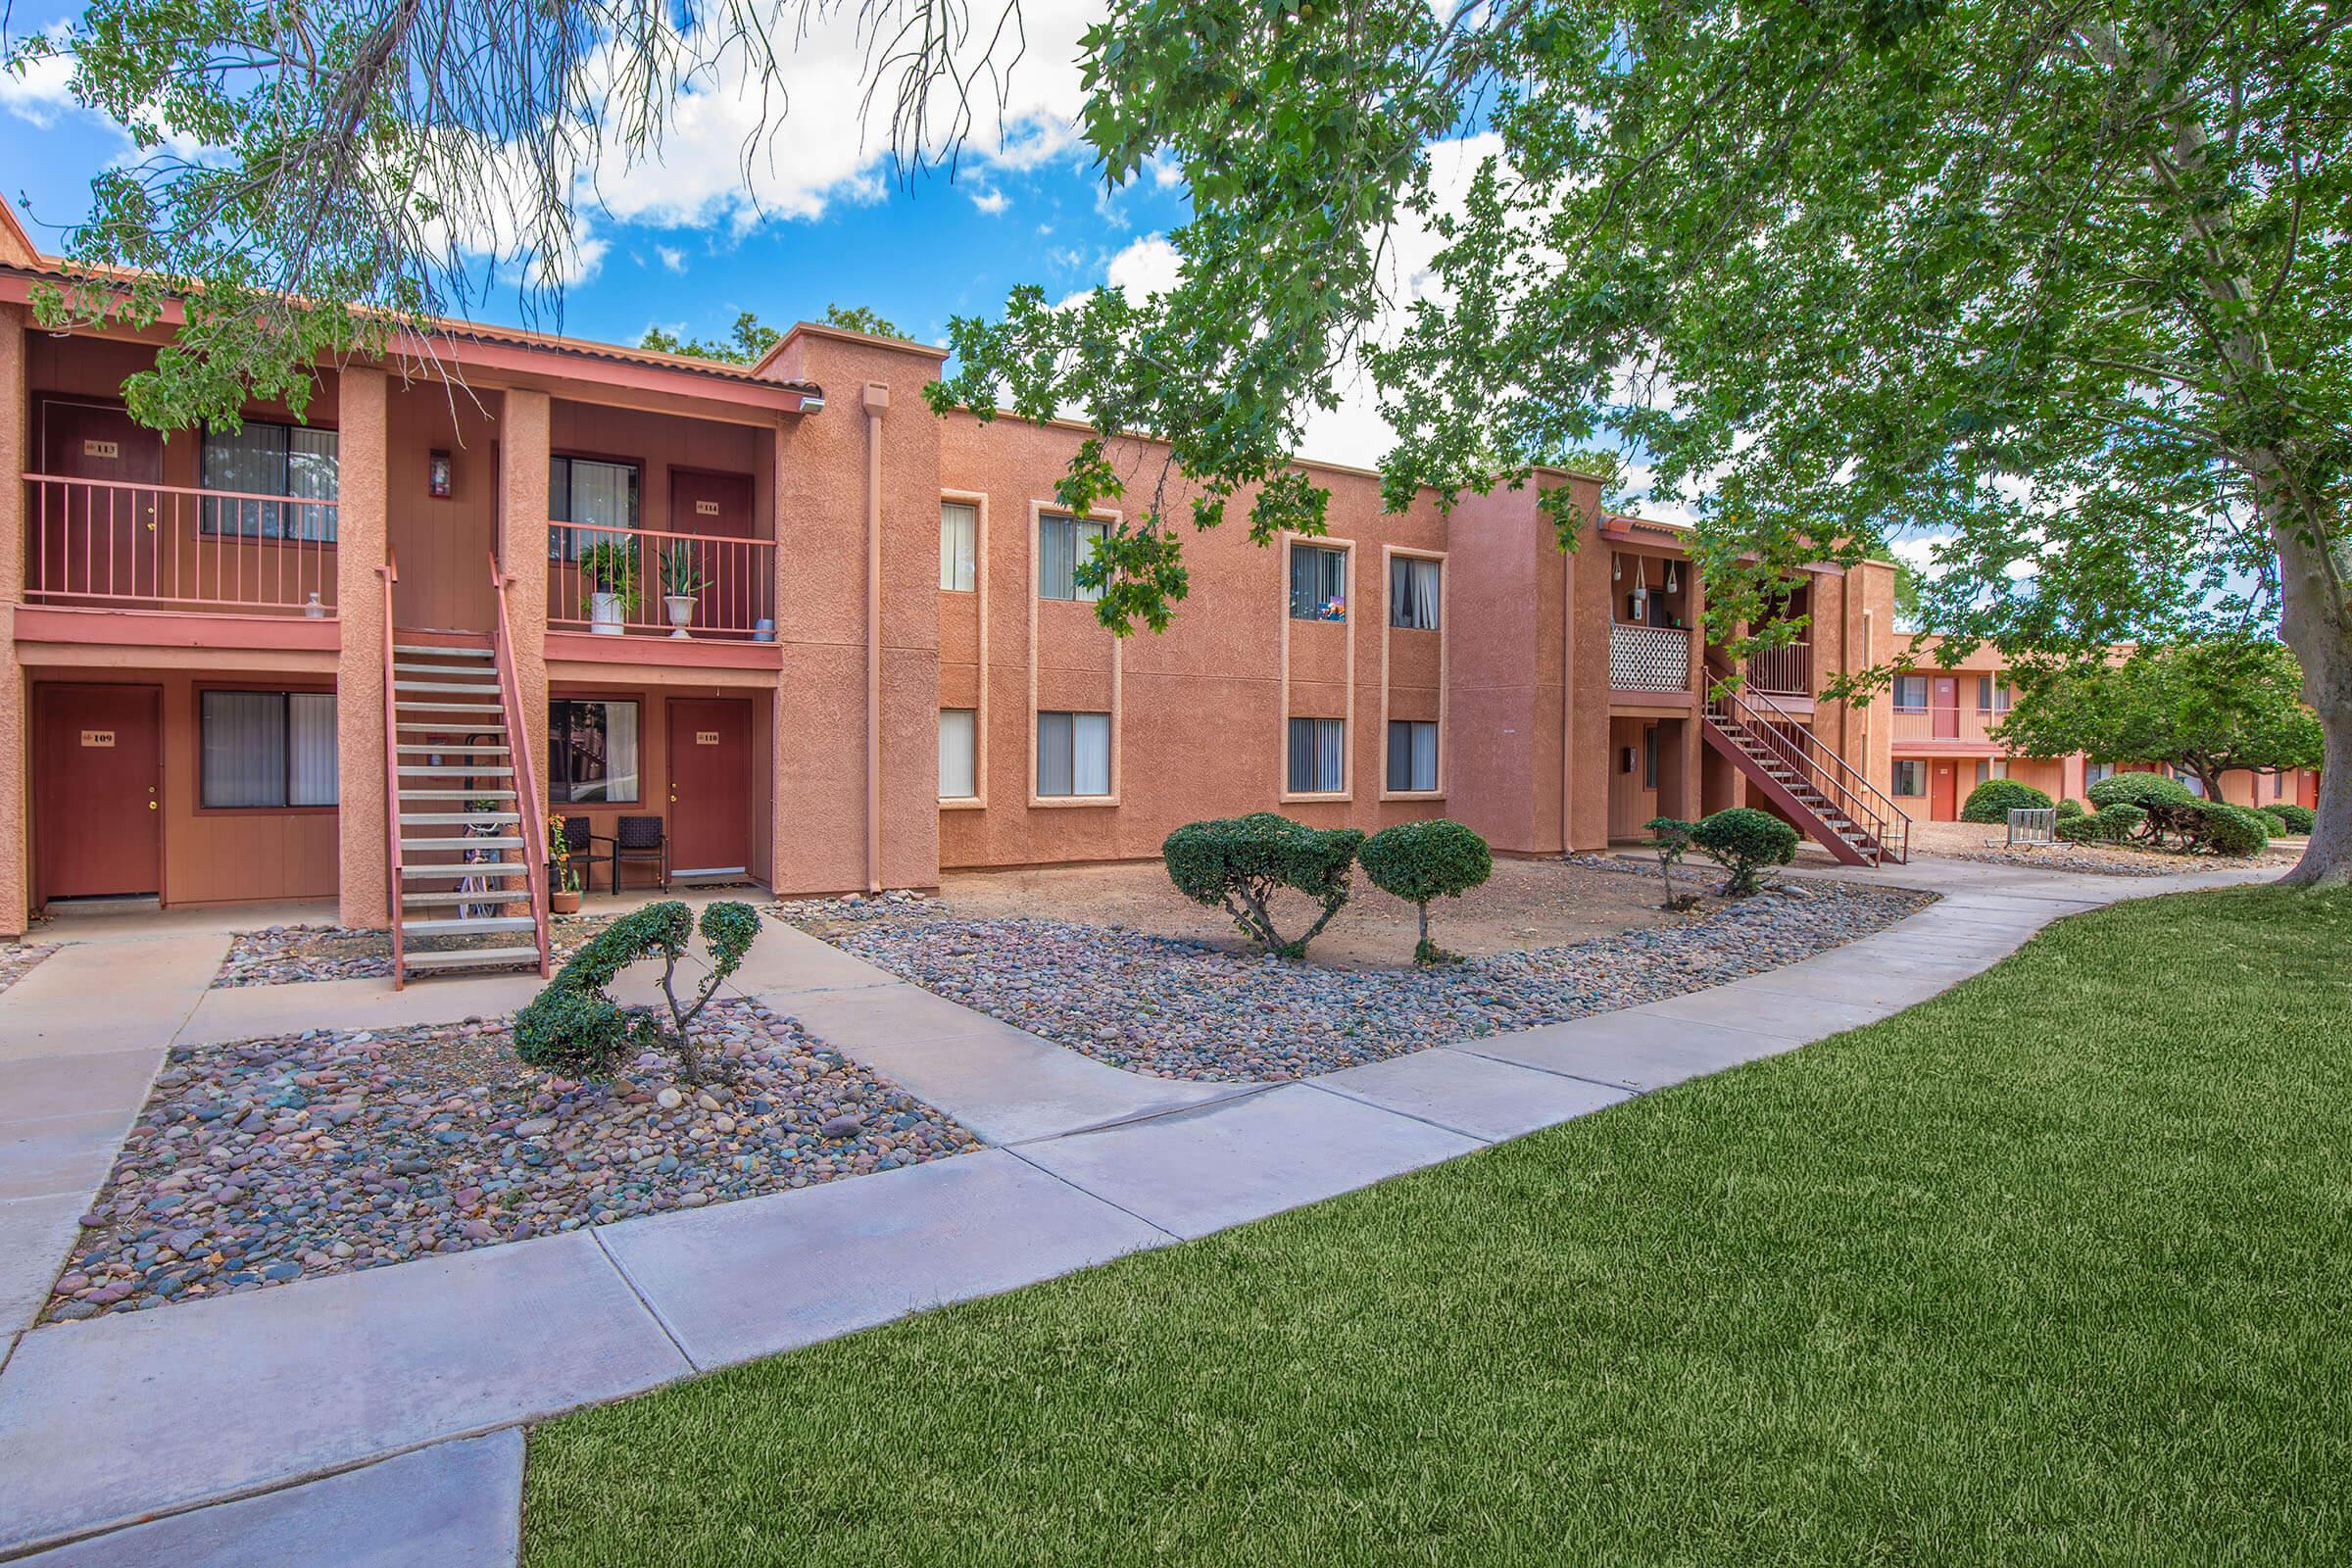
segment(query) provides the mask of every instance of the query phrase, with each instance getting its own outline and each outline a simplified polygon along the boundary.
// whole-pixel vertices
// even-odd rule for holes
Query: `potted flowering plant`
[[[1341,622],[1346,620],[1346,608],[1344,599],[1335,597],[1326,602],[1319,610],[1317,619],[1333,622]]]
[[[567,839],[562,819],[550,817],[548,824],[548,848],[551,876],[549,903],[551,913],[566,914],[578,912],[582,905],[583,890],[579,873],[571,863]]]
[[[666,612],[673,627],[672,638],[689,638],[688,626],[692,619],[698,596],[710,582],[693,550],[683,545],[672,545],[662,556],[661,572]]]

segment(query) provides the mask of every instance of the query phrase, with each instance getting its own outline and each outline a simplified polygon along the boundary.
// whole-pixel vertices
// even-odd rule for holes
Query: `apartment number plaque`
[[[80,734],[80,745],[86,748],[114,748],[116,744],[116,732],[110,729],[102,730],[84,729]]]
[[[714,731],[696,731],[696,744],[706,746],[714,746],[719,744],[719,733]]]
[[[82,444],[84,457],[107,460],[116,460],[120,458],[120,445],[118,441],[109,440],[85,439]]]
[[[720,506],[715,500],[698,500],[695,505],[696,515],[717,516],[720,513]]]

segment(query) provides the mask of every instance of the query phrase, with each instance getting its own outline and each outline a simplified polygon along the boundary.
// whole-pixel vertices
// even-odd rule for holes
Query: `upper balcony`
[[[42,474],[26,475],[27,543],[25,595],[28,603],[63,608],[274,615],[318,619],[334,615],[337,589],[335,552],[338,505],[334,499],[295,500],[272,494]]]
[[[1689,693],[1692,686],[1691,632],[1686,628],[1629,624],[1616,621],[1611,627],[1610,666],[1612,690],[1633,692]]]
[[[1814,696],[1812,656],[1810,642],[1797,640],[1773,648],[1757,650],[1741,661],[1745,689],[1771,696],[1810,699]]]
[[[773,540],[604,524],[551,523],[548,531],[549,627],[608,636],[767,643],[775,640],[775,548]]]
[[[1972,704],[1938,704],[1932,702],[1926,707],[1897,707],[1892,710],[1891,737],[1897,746],[1922,744],[1999,749],[2000,745],[1988,732],[2006,716],[2006,710],[1983,708]]]

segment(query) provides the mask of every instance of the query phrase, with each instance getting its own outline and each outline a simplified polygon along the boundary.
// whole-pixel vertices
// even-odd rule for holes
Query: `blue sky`
[[[1075,37],[1092,8],[1052,0],[1029,8],[1030,50],[1006,98],[1015,124],[1004,146],[984,146],[955,180],[934,172],[903,185],[856,122],[850,38],[816,40],[774,158],[761,161],[760,190],[746,194],[737,155],[742,141],[723,102],[703,102],[659,168],[612,172],[601,183],[611,200],[587,210],[587,240],[596,260],[567,290],[562,320],[531,323],[603,340],[633,342],[650,326],[720,336],[743,309],[776,324],[819,317],[828,303],[869,306],[917,339],[942,342],[951,315],[992,313],[1014,284],[1036,281],[1057,298],[1112,277],[1141,277],[1164,252],[1152,239],[1185,218],[1182,188],[1148,176],[1112,194],[1051,103],[1075,103]],[[86,210],[88,178],[129,147],[109,123],[71,105],[58,78],[0,82],[0,185],[45,250],[60,249],[59,229]],[[79,11],[52,0],[16,0],[11,30],[37,29]],[[521,310],[513,290],[498,289],[476,309],[484,318],[520,323]]]

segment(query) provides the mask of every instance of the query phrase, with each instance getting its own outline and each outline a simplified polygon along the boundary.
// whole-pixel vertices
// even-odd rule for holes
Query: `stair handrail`
[[[550,904],[546,881],[548,847],[544,803],[536,776],[534,752],[524,718],[518,677],[514,668],[507,591],[511,576],[503,570],[494,552],[488,557],[495,599],[494,661],[513,757],[525,869],[530,898],[540,976],[546,979],[551,971]]]
[[[376,568],[382,584],[382,662],[385,760],[384,779],[387,852],[387,874],[392,976],[395,991],[405,988],[403,906],[402,839],[400,826],[398,705],[395,670],[394,587],[398,579],[396,557],[388,545],[385,562]]]
[[[1911,818],[1886,796],[1833,749],[1820,742],[1800,715],[1794,714],[1760,690],[1750,694],[1728,684],[1730,671],[1708,658],[1709,707],[1721,706],[1789,762],[1810,775],[1817,788],[1852,819],[1868,828],[1883,858],[1907,864]],[[1838,768],[1837,774],[1822,766],[1810,748],[1790,743],[1780,724],[1793,726]],[[1769,713],[1769,721],[1760,714],[1750,720],[1757,704]]]

